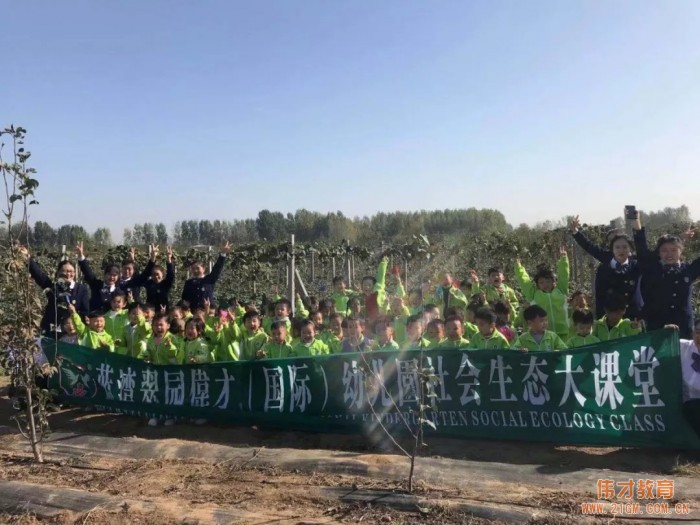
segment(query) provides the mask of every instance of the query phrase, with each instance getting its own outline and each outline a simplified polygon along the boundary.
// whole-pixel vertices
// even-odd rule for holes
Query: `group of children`
[[[684,329],[688,312],[681,305],[700,269],[700,262],[680,263],[682,244],[678,237],[662,236],[655,251],[649,250],[638,218],[634,223],[639,259],[633,258],[632,243],[624,234],[613,237],[607,250],[589,241],[576,217],[570,225],[575,240],[602,263],[596,278],[596,314],[588,308],[586,295],[579,291],[569,294],[569,260],[563,247],[555,270],[543,266],[531,277],[519,260],[515,261],[514,274],[520,293],[507,285],[501,268],[489,268],[484,284],[472,269],[469,281],[458,287],[449,274],[442,271],[434,284],[427,283],[406,293],[398,273],[390,273],[396,283],[391,294],[386,286],[388,259],[381,259],[375,277],[364,277],[359,291],[348,290],[344,277],[335,277],[329,298],[295,297],[294,316],[291,302],[281,296],[259,308],[251,303],[218,309],[214,300],[214,288],[231,246],[225,245],[212,271],[207,274],[202,263],[193,263],[190,278],[185,283],[182,300],[171,308],[168,294],[174,278],[171,249],[167,251],[165,268],[157,264],[158,248],[152,246],[150,263],[142,275],[135,274],[132,261],[126,261],[120,276],[117,268],[109,268],[103,280],[95,279],[80,243],[77,248],[80,267],[89,285],[91,311],[86,315],[72,294],[80,285],[70,280],[71,268],[63,264],[59,269],[69,281],[68,316],[61,318],[60,339],[93,348],[103,348],[156,364],[175,364],[294,357],[381,350],[390,351],[425,348],[504,349],[547,351],[583,346],[640,333],[644,327],[642,316],[651,329],[672,325]],[[51,283],[30,257],[30,273],[42,286]],[[147,303],[137,302],[142,287],[146,290]],[[678,304],[677,292],[686,292]]]

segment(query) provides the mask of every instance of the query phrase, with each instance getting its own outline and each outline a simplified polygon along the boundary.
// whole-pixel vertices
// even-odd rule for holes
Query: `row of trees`
[[[231,221],[213,220],[179,220],[170,232],[164,223],[148,223],[137,224],[123,231],[123,243],[127,245],[173,244],[177,246],[218,245],[228,241],[239,244],[263,241],[279,242],[288,240],[290,234],[295,234],[297,241],[302,243],[324,241],[335,243],[345,240],[357,245],[375,243],[380,239],[390,243],[409,239],[414,235],[427,234],[432,240],[469,233],[473,235],[503,234],[516,231],[525,237],[533,231],[547,231],[565,225],[565,218],[557,222],[547,221],[532,227],[523,224],[514,229],[497,210],[468,208],[470,209],[379,213],[372,216],[351,219],[339,212],[323,214],[302,209],[286,214],[262,209],[257,218]],[[55,228],[43,221],[37,221],[29,232],[29,241],[36,248],[52,248],[62,245],[72,246],[80,239],[95,247],[109,247],[114,245],[111,230],[102,226],[90,234],[83,226],[68,224]],[[690,225],[692,221],[688,207],[683,206],[644,213],[643,224],[652,229],[669,229],[677,225]],[[621,226],[623,221],[620,217],[610,220],[611,226]]]

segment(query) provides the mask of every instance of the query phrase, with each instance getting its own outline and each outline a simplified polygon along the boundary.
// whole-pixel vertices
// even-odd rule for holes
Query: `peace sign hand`
[[[578,215],[575,215],[569,222],[569,228],[572,233],[576,233],[581,227],[581,223]]]

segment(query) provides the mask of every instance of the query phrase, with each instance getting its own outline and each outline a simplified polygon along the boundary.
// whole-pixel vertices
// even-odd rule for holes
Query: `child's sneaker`
[[[148,421],[148,426],[154,427],[159,425],[159,420],[156,418],[150,418]]]
[[[165,419],[164,424],[164,426],[171,426],[175,425],[175,420],[173,419]]]

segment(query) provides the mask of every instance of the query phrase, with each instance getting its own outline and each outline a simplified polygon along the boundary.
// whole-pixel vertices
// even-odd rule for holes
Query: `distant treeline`
[[[350,218],[339,212],[325,214],[302,209],[285,214],[268,210],[259,211],[257,218],[230,221],[216,220],[179,220],[171,230],[164,223],[149,223],[137,224],[123,231],[123,243],[129,245],[141,245],[155,243],[163,245],[169,243],[181,246],[218,245],[228,240],[234,243],[245,243],[259,241],[283,241],[294,233],[298,242],[326,241],[337,242],[346,239],[354,244],[376,243],[381,240],[390,243],[405,239],[415,234],[427,234],[431,239],[457,235],[482,235],[494,232],[508,233],[514,230],[499,210],[469,208],[408,212],[381,212],[371,216]],[[83,226],[67,224],[56,228],[43,221],[37,221],[29,232],[29,243],[38,248],[65,245],[72,247],[79,239],[95,246],[110,246],[114,244],[110,227],[100,227],[91,234]],[[692,223],[688,208],[684,205],[677,208],[668,208],[655,212],[643,213],[643,223],[650,228],[661,229],[667,226]],[[514,229],[521,232],[550,230],[565,225],[566,217],[556,222],[546,221],[532,227],[522,224]],[[611,218],[611,226],[621,225],[621,218]]]

